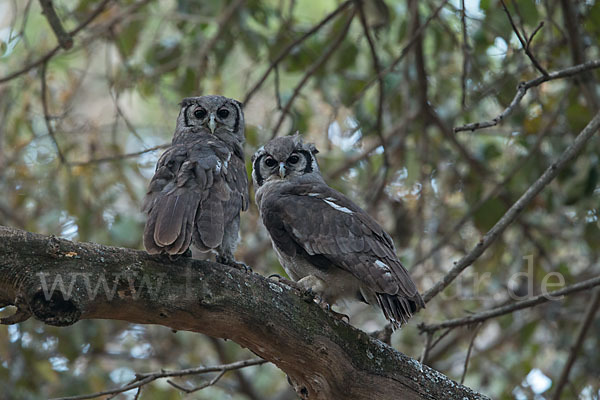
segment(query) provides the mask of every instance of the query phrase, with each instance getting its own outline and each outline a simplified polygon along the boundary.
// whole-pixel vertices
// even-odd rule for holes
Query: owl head
[[[244,115],[242,109],[242,105],[239,101],[221,96],[215,95],[184,98],[181,103],[181,109],[177,121],[177,125],[173,143],[179,143],[193,140],[195,135],[203,133],[209,133],[227,142],[234,140],[240,143],[244,142]]]
[[[275,138],[262,147],[253,155],[252,159],[253,169],[252,176],[256,187],[260,187],[265,183],[271,181],[285,181],[299,178],[300,177],[312,177],[322,180],[315,155],[318,151],[313,143],[304,143],[299,134],[295,135]]]

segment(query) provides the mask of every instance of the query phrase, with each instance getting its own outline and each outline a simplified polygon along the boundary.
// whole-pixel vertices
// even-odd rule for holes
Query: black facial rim
[[[261,159],[267,154],[262,154],[254,160],[254,164],[253,165],[255,176],[256,182],[259,187],[263,185],[264,180],[261,173],[260,167],[260,163]]]
[[[188,112],[189,108],[194,104],[188,104],[185,108],[183,112],[184,112],[184,123],[186,127],[192,126],[189,123],[188,116]]]
[[[309,151],[303,150],[297,150],[297,152],[301,154],[305,157],[306,161],[306,166],[304,172],[305,173],[309,173],[313,172],[312,161],[312,155]]]

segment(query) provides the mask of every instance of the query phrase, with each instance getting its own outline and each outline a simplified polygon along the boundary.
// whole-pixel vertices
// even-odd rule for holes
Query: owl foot
[[[178,254],[168,254],[168,257],[170,261],[175,261],[181,258],[192,258],[192,253],[191,249],[188,248],[184,253]]]
[[[285,278],[278,274],[272,274],[268,276],[268,279],[273,280],[274,277],[278,283],[282,283],[296,290],[303,297],[305,301],[310,302],[314,300],[318,297],[311,288],[307,288],[295,281]]]
[[[237,261],[233,258],[226,257],[222,256],[217,256],[216,258],[216,262],[227,265],[232,267],[243,271],[246,273],[252,273],[253,271],[251,267],[242,262]]]
[[[323,310],[324,310],[328,312],[332,314],[331,315],[337,319],[344,321],[345,318],[346,320],[345,322],[349,324],[350,322],[350,318],[347,314],[339,313],[333,310],[330,304],[321,299],[320,298],[319,304]]]

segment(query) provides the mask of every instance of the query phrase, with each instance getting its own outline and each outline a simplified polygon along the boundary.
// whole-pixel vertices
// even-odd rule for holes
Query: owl
[[[377,304],[394,328],[398,328],[410,318],[414,313],[425,305],[410,276],[397,257],[392,239],[375,220],[347,197],[327,185],[320,173],[315,155],[318,151],[313,144],[304,144],[299,135],[273,139],[257,151],[252,158],[256,200],[263,223],[267,229],[280,262],[288,274],[302,289],[314,292],[327,304],[333,304],[340,300],[356,299],[371,304]]]
[[[218,262],[237,266],[233,254],[237,246],[239,235],[240,212],[247,210],[249,201],[247,172],[245,168],[243,146],[244,140],[244,118],[241,102],[221,96],[210,95],[183,99],[172,143],[159,159],[142,208],[147,215],[143,238],[144,245],[148,253],[174,256],[186,253],[191,244],[201,252],[214,251]]]

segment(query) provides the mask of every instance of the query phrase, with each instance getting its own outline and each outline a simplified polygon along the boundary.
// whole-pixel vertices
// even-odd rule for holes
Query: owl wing
[[[193,237],[194,243],[204,250],[216,247],[222,243],[224,223],[224,205],[228,203],[231,197],[231,187],[227,184],[228,164],[232,152],[212,138],[202,138],[190,144],[173,146],[163,153],[157,164],[156,171],[145,199],[143,209],[148,215],[144,233],[144,246],[150,254],[165,252],[172,254],[182,254],[188,249]]]
[[[291,257],[298,256],[304,257],[316,267],[326,269],[332,264],[349,272],[375,293],[378,302],[387,318],[399,324],[406,321],[415,311],[425,306],[410,276],[396,256],[393,241],[377,222],[347,197],[322,183],[297,185],[267,200],[269,204],[264,207],[265,212],[263,219],[275,244],[279,250]]]

